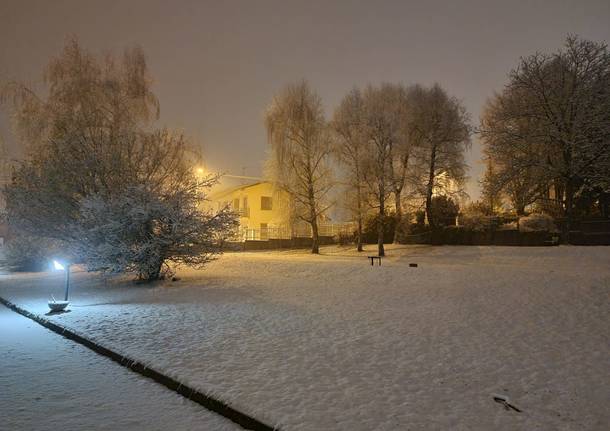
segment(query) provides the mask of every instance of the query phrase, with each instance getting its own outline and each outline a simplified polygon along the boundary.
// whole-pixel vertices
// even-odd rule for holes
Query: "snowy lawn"
[[[122,279],[104,280],[97,275],[75,273],[72,312],[51,318],[115,349],[136,358],[215,395],[258,418],[290,430],[504,429],[605,430],[610,420],[610,247],[557,247],[549,248],[404,246],[390,249],[381,267],[371,266],[365,254],[336,247],[323,248],[321,257],[302,251],[228,253],[202,271],[181,270],[181,281],[139,287]],[[61,273],[0,275],[0,295],[34,312],[44,313],[49,294],[62,295]],[[506,394],[522,412],[507,411],[491,398],[494,393]],[[410,269],[411,261],[420,265]]]
[[[239,430],[239,426],[168,390],[150,380],[131,372],[108,359],[100,356],[93,352],[44,328],[38,324],[0,305],[0,406],[1,430],[8,431],[34,430],[38,431],[79,430],[135,431],[140,430],[154,431],[175,430]]]

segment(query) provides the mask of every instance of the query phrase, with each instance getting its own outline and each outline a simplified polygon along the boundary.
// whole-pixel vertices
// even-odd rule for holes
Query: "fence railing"
[[[292,227],[282,226],[273,226],[265,228],[252,229],[248,228],[240,228],[233,240],[236,241],[242,241],[251,240],[264,241],[278,239],[307,238],[311,238],[312,234],[311,225],[300,224]],[[318,226],[318,232],[319,236],[334,237],[343,234],[349,235],[353,232],[355,227],[353,223],[323,223]]]

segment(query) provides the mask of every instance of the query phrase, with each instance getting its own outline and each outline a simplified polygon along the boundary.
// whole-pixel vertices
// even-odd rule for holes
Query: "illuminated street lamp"
[[[51,311],[62,311],[68,306],[69,302],[70,273],[70,263],[63,263],[53,259],[53,269],[60,271],[65,271],[65,292],[64,301],[57,301],[53,297],[52,301],[48,301],[48,305]]]

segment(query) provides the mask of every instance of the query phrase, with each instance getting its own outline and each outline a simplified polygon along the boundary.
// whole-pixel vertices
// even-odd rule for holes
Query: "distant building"
[[[227,187],[216,186],[208,196],[209,202],[205,205],[212,210],[217,211],[225,207],[229,207],[239,215],[239,228],[235,241],[252,241],[287,240],[297,238],[311,238],[312,234],[310,225],[302,220],[294,220],[291,216],[292,201],[290,194],[282,190],[277,189],[272,183],[263,181]],[[353,230],[351,223],[333,223],[326,218],[319,221],[319,236],[332,238],[340,232]]]
[[[292,225],[290,221],[290,197],[287,193],[274,188],[271,183],[264,181],[228,188],[211,193],[209,197],[210,201],[208,205],[216,211],[228,206],[239,215],[240,226],[237,240],[266,240],[272,238],[291,238]]]

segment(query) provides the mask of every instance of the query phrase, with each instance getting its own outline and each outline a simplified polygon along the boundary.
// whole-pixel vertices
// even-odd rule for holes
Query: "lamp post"
[[[48,305],[51,311],[61,311],[65,309],[69,303],[70,274],[70,263],[62,263],[54,259],[53,264],[53,269],[60,271],[65,271],[65,292],[64,301],[56,301],[53,297],[53,300],[48,302]]]

